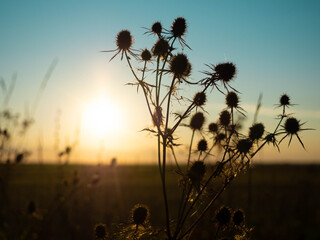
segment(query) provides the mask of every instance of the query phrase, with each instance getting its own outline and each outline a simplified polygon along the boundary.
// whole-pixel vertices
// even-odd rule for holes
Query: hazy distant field
[[[0,227],[7,230],[22,229],[27,232],[38,232],[41,228],[46,228],[45,239],[93,239],[93,226],[98,223],[106,223],[110,229],[116,223],[128,221],[131,208],[138,203],[149,205],[151,212],[151,223],[155,226],[159,225],[163,216],[163,209],[160,179],[157,167],[151,166],[119,166],[115,168],[104,166],[65,166],[43,165],[16,165],[7,170],[5,165],[0,165],[1,176],[8,170],[9,174],[4,183],[8,183],[6,197],[1,191],[0,200],[1,219]],[[314,165],[260,165],[252,169],[252,186],[248,189],[248,175],[238,177],[224,194],[222,200],[233,208],[242,208],[249,214],[246,218],[248,225],[254,227],[253,239],[320,239],[320,166]],[[173,172],[168,177],[169,200],[173,205],[177,200],[174,194],[177,190],[177,175]],[[210,215],[202,225],[207,231],[196,230],[197,239],[210,239]],[[27,206],[30,201],[34,202],[37,210],[33,217],[27,216]],[[93,183],[98,179],[100,175],[100,180],[97,184]],[[76,169],[79,175],[73,175]],[[73,183],[79,179],[78,184]],[[12,210],[15,214],[9,214]],[[50,217],[46,217],[49,211]]]

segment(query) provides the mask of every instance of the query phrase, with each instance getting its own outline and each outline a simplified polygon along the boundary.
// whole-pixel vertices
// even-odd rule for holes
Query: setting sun
[[[97,137],[104,137],[105,135],[114,133],[121,129],[122,121],[121,113],[120,108],[110,101],[105,97],[101,97],[92,101],[88,104],[85,107],[83,114],[84,126],[87,131],[93,134]]]

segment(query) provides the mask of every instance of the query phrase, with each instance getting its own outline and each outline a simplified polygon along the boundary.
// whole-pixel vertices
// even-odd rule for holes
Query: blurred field
[[[45,165],[22,165],[10,166],[0,165],[1,186],[0,199],[0,240],[4,239],[3,232],[9,232],[12,240],[17,233],[27,239],[35,238],[48,240],[53,239],[93,239],[93,226],[98,223],[105,223],[111,229],[115,223],[125,223],[129,222],[130,209],[137,203],[142,203],[150,206],[152,225],[157,226],[161,224],[163,217],[163,209],[160,179],[157,167],[153,166],[119,166],[112,168],[108,166],[73,165],[67,166]],[[245,209],[247,225],[254,227],[253,239],[300,239],[320,239],[320,165],[257,165],[251,171],[252,186],[248,187],[248,174],[237,177],[229,188],[223,195],[218,204],[222,202],[235,209],[240,208]],[[168,176],[168,184],[169,200],[173,207],[177,201],[178,181],[177,175],[172,171]],[[196,229],[194,239],[210,239],[210,227],[212,223],[208,215],[208,221],[201,224],[206,231]],[[27,214],[29,201],[35,202],[36,212],[31,216]],[[209,215],[213,216],[213,210]]]

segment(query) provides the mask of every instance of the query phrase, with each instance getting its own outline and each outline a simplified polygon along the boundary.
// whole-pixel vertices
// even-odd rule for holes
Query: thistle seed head
[[[141,53],[141,55],[140,55],[142,60],[145,61],[150,61],[152,56],[149,50],[148,49],[144,49]]]
[[[221,63],[217,65],[216,65],[214,69],[217,75],[218,79],[222,81],[227,83],[228,82],[235,76],[236,72],[236,67],[233,63],[229,62],[225,62],[227,63]]]
[[[234,224],[234,225],[238,226],[242,224],[244,221],[244,213],[243,211],[239,209],[239,210],[234,211],[232,219]]]
[[[200,130],[202,127],[205,120],[205,118],[202,112],[198,112],[194,114],[191,119],[190,124],[191,129],[196,130]]]
[[[290,98],[287,94],[283,94],[282,96],[281,94],[280,101],[280,106],[289,106],[290,104]]]
[[[215,138],[217,142],[219,142],[223,141],[226,137],[227,136],[223,133],[219,133],[216,137],[217,138]]]
[[[155,44],[153,47],[152,51],[154,56],[160,57],[164,58],[168,53],[169,49],[169,44],[167,40],[163,39],[159,39]]]
[[[173,56],[170,63],[170,70],[174,75],[178,79],[186,77],[190,74],[190,70],[191,66],[187,57],[185,54],[178,54],[174,56]]]
[[[250,150],[252,147],[252,141],[249,139],[242,139],[238,141],[237,146],[237,150],[242,154],[247,154]]]
[[[198,151],[206,151],[208,146],[207,143],[208,142],[204,139],[203,139],[199,141],[198,144],[198,149],[197,147]]]
[[[206,94],[203,92],[200,92],[196,93],[193,100],[195,105],[198,106],[203,106],[205,104],[206,100]]]
[[[234,108],[238,107],[239,101],[238,95],[234,92],[229,92],[226,97],[226,105],[230,108]]]
[[[192,182],[193,183],[200,183],[203,178],[206,171],[206,167],[203,161],[197,161],[195,162],[194,162],[188,172],[188,176]]]
[[[125,51],[130,49],[131,45],[132,45],[133,39],[130,32],[127,30],[121,30],[117,35],[116,40],[116,44],[119,50]]]
[[[132,219],[133,217],[133,222],[137,225],[143,224],[146,221],[149,214],[149,210],[146,206],[142,205],[139,204],[139,205],[134,206],[133,210]]]
[[[225,110],[221,112],[219,118],[220,123],[222,126],[226,126],[225,127],[229,125],[231,120],[231,113],[230,115],[229,111]]]
[[[151,30],[154,34],[160,35],[162,31],[162,26],[160,22],[156,22],[152,25]]]
[[[186,20],[184,18],[180,17],[179,17],[175,19],[171,27],[171,30],[173,37],[177,37],[180,38],[185,34],[187,27]]]
[[[229,208],[224,206],[225,207],[221,207],[218,212],[216,216],[216,219],[220,225],[228,225],[229,221],[230,223],[231,216],[231,212]]]
[[[104,239],[106,236],[106,232],[105,225],[103,224],[99,224],[97,225],[96,225],[94,230],[95,232],[96,238],[100,239]]]
[[[209,131],[212,133],[217,133],[218,129],[218,125],[215,123],[210,123],[208,127]]]
[[[298,133],[300,129],[300,125],[299,121],[295,118],[293,117],[289,117],[291,118],[287,118],[287,119],[284,126],[285,130],[288,134],[294,134]]]
[[[255,140],[259,140],[262,136],[264,132],[264,128],[265,129],[263,124],[261,123],[256,123],[250,127],[249,130],[249,136],[250,140],[255,141]]]

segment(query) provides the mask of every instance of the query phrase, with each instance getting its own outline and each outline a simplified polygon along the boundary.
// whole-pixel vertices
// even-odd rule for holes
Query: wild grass
[[[52,205],[57,199],[57,195],[64,188],[64,194],[68,194],[68,189],[72,189],[74,172],[77,171],[80,185],[90,179],[96,172],[100,173],[101,178],[99,183],[93,186],[85,186],[76,191],[54,216],[46,229],[46,235],[44,239],[50,240],[63,239],[95,239],[93,229],[96,224],[104,223],[107,233],[116,231],[119,225],[131,225],[130,212],[133,206],[139,203],[147,205],[150,210],[150,224],[155,228],[162,226],[164,219],[162,204],[161,180],[159,179],[157,166],[118,166],[114,168],[107,166],[77,165],[60,166],[56,165],[31,165],[17,165],[17,168],[12,169],[8,195],[12,208],[19,214],[19,218],[27,219],[21,229],[29,229],[31,235],[38,235],[42,221],[39,216],[44,220]],[[252,174],[252,194],[251,215],[244,218],[248,225],[253,226],[252,239],[288,239],[292,240],[305,239],[318,239],[320,236],[318,231],[320,210],[318,206],[320,199],[319,189],[320,185],[319,175],[320,169],[318,165],[255,165]],[[216,205],[226,205],[235,210],[240,208],[247,212],[248,204],[247,184],[249,177],[245,174],[240,174],[219,199]],[[191,239],[200,240],[207,240],[212,239],[215,209],[214,207],[195,230]],[[15,219],[6,217],[3,212],[8,209],[1,196],[0,200],[1,218],[1,239],[23,239],[9,234],[9,229],[16,231],[20,230]],[[168,166],[167,182],[169,191],[179,191],[177,184],[178,178],[173,166]],[[179,195],[170,195],[169,201],[172,206],[177,207]],[[27,214],[30,200],[35,203],[35,214]],[[4,165],[0,165],[0,174],[6,170]],[[68,179],[68,185],[63,184]],[[24,239],[34,239],[30,236]]]

